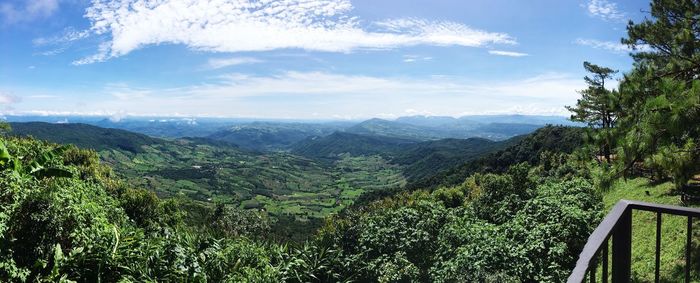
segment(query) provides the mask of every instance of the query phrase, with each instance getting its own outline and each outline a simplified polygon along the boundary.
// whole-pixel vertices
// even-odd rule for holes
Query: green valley
[[[232,204],[244,209],[263,209],[273,216],[284,215],[300,221],[306,221],[310,218],[322,219],[332,213],[336,213],[349,205],[364,192],[403,187],[406,183],[399,166],[388,162],[379,155],[363,155],[359,156],[343,155],[333,162],[325,162],[283,152],[262,153],[241,149],[228,144],[202,138],[186,138],[171,140],[158,139],[121,130],[102,128],[81,124],[14,123],[14,134],[31,136],[60,143],[70,143],[97,150],[101,160],[112,167],[117,175],[122,177],[132,185],[154,191],[161,197],[168,198],[180,194],[197,201],[213,204],[217,203]]]

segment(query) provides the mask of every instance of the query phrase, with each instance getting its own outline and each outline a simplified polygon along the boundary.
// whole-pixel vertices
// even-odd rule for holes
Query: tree
[[[631,55],[635,61],[633,70],[625,75],[620,85],[620,107],[625,115],[621,115],[618,126],[624,134],[619,136],[617,151],[623,172],[630,170],[636,162],[644,161],[644,166],[653,169],[661,175],[671,177],[678,188],[682,188],[692,176],[700,170],[700,82],[698,78],[700,74],[700,5],[698,1],[682,0],[655,0],[651,2],[650,18],[638,23],[630,22],[627,28],[629,36],[621,41],[635,51]]]
[[[10,132],[12,130],[10,124],[4,121],[0,121],[0,136],[3,136]]]
[[[582,97],[577,102],[576,107],[567,106],[566,108],[573,113],[571,119],[575,121],[587,123],[590,127],[596,131],[594,138],[599,146],[601,152],[607,162],[611,163],[612,143],[612,129],[617,121],[618,105],[618,92],[614,90],[609,90],[605,88],[605,84],[606,80],[612,79],[612,75],[618,72],[606,67],[602,67],[588,62],[584,62],[584,68],[593,75],[584,78],[589,87],[580,91]]]
[[[687,82],[697,79],[700,71],[700,54],[698,50],[700,46],[700,2],[689,0],[652,0],[650,13],[653,19],[646,19],[639,23],[629,22],[627,29],[629,38],[623,38],[622,42],[634,50],[641,51],[631,55],[635,61],[636,68],[652,68],[655,78],[671,78]]]

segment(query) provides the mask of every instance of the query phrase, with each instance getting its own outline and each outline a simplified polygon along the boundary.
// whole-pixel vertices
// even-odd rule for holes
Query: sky
[[[569,115],[563,106],[575,104],[585,75],[582,64],[587,61],[625,72],[631,68],[630,49],[620,43],[629,20],[641,21],[649,9],[649,1],[577,0],[279,0],[0,0],[0,115],[76,115],[242,117],[297,119],[330,119],[393,118],[412,115],[534,114],[541,115]]]

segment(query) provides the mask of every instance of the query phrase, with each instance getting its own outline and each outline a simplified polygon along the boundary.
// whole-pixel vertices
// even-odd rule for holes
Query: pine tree
[[[602,154],[607,162],[611,163],[612,143],[612,129],[616,124],[618,110],[617,91],[613,90],[608,90],[605,86],[606,80],[610,80],[617,71],[611,69],[606,67],[602,67],[588,62],[584,62],[584,68],[592,75],[584,78],[589,87],[580,91],[582,97],[577,102],[576,107],[567,106],[566,108],[573,113],[571,119],[575,121],[587,123],[595,132],[594,138],[599,146]]]
[[[620,85],[620,113],[618,127],[624,134],[619,137],[617,151],[625,171],[629,170],[635,162],[644,161],[644,165],[672,178],[678,188],[682,188],[692,176],[700,171],[700,77],[700,2],[687,0],[655,0],[651,2],[650,18],[638,23],[630,22],[627,27],[629,36],[621,41],[637,51],[631,54],[635,61],[633,70],[625,76]]]

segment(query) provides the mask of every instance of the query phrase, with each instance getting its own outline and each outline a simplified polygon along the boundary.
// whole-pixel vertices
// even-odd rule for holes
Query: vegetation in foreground
[[[299,246],[277,244],[264,239],[269,227],[263,215],[227,206],[208,209],[183,198],[159,199],[151,192],[133,188],[113,176],[109,167],[100,164],[95,152],[74,147],[64,147],[28,138],[2,138],[7,150],[2,151],[2,193],[0,215],[1,248],[0,278],[11,281],[62,281],[72,280],[84,282],[151,281],[161,280],[206,282],[279,281],[297,282],[320,281],[454,281],[464,277],[496,281],[518,278],[528,281],[558,281],[564,278],[584,241],[579,235],[589,233],[600,218],[602,202],[587,180],[569,174],[554,178],[551,174],[525,164],[516,165],[504,174],[475,175],[460,186],[402,194],[341,215],[327,222],[315,238]],[[50,169],[56,174],[35,174],[22,168]],[[204,225],[196,223],[195,218],[205,218]]]
[[[135,188],[115,177],[107,166],[100,165],[95,152],[56,145],[28,138],[2,138],[0,149],[0,279],[7,281],[151,282],[156,281],[233,282],[330,282],[347,281],[372,282],[539,281],[560,282],[566,278],[589,234],[602,216],[604,207],[618,198],[638,193],[644,182],[615,183],[616,179],[643,174],[658,180],[670,180],[672,185],[651,186],[658,201],[671,200],[660,191],[672,186],[672,193],[687,193],[690,178],[700,170],[700,149],[697,145],[700,134],[700,84],[697,79],[700,57],[696,26],[700,5],[692,1],[653,0],[651,7],[652,20],[627,26],[629,37],[623,42],[641,50],[633,54],[635,68],[624,77],[618,90],[607,90],[605,84],[613,70],[587,63],[583,66],[593,74],[585,80],[589,85],[575,107],[573,119],[589,124],[588,143],[572,153],[541,151],[537,157],[522,163],[498,163],[501,173],[474,173],[454,185],[405,192],[344,211],[330,219],[314,238],[298,246],[272,242],[266,236],[270,228],[265,215],[225,205],[210,208],[179,197],[162,200],[149,191]],[[636,236],[634,273],[638,280],[645,280],[648,267],[641,262],[646,253],[648,219],[642,216],[635,219]],[[672,229],[678,226],[671,217],[667,223],[666,239],[671,242],[664,251],[664,269],[673,281],[679,247]],[[600,193],[608,189],[606,199]]]

